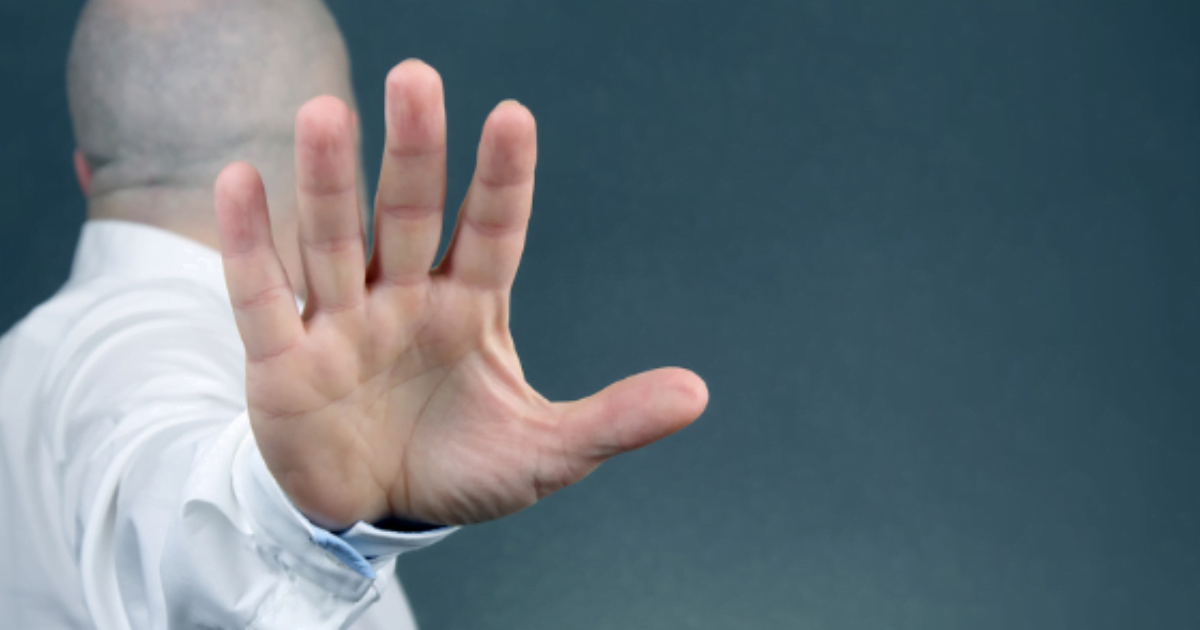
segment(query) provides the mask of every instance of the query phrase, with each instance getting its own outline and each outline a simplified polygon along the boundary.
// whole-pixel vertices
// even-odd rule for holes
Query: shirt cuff
[[[299,543],[297,532],[303,532],[307,543],[323,550],[362,577],[372,580],[376,579],[376,570],[401,554],[427,547],[441,541],[460,527],[444,527],[416,532],[385,530],[361,521],[344,532],[334,534],[310,522],[290,501],[266,466],[251,432],[249,438],[244,442],[235,462],[235,478],[240,477],[245,483],[245,490],[256,520],[281,534],[288,530],[285,537]]]

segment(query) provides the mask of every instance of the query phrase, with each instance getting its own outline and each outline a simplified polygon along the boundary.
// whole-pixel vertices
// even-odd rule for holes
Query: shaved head
[[[256,166],[264,177],[274,210],[287,207],[293,181],[293,119],[306,100],[321,94],[335,95],[354,107],[347,53],[335,21],[321,0],[90,0],[81,13],[68,62],[68,92],[77,145],[90,176],[87,192],[91,216],[133,219],[161,225],[211,220],[211,190],[218,171],[231,161],[244,160]]]

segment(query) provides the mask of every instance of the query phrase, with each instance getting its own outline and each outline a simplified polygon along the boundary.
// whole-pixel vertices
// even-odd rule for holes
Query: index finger
[[[521,259],[532,205],[537,154],[536,124],[530,111],[515,101],[506,101],[495,108],[485,123],[478,150],[476,171],[459,215],[453,238],[440,270],[464,284],[478,288],[505,290],[511,286]]]

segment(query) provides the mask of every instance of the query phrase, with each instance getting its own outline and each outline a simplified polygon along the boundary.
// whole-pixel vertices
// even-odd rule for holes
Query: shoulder
[[[231,310],[225,296],[185,279],[157,279],[132,282],[94,281],[81,286],[68,286],[23,323],[28,330],[44,327],[55,335],[44,369],[44,391],[48,399],[64,403],[82,396],[107,398],[121,391],[127,392],[153,385],[161,388],[164,383],[222,383],[221,390],[240,385],[244,371],[244,355]]]

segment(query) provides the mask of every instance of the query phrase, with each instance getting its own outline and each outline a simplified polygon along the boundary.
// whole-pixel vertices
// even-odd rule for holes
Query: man
[[[438,541],[459,525],[502,517],[582,478],[607,458],[668,435],[698,418],[708,399],[702,380],[683,369],[662,369],[631,377],[579,402],[551,403],[525,383],[508,328],[509,291],[522,251],[532,201],[536,143],[533,116],[516,102],[500,103],[484,123],[474,175],[449,250],[435,269],[445,190],[445,119],[440,77],[420,61],[405,61],[387,77],[387,138],[375,207],[375,248],[364,251],[354,112],[345,48],[334,21],[319,0],[92,0],[80,16],[68,68],[78,176],[89,210],[68,284],[0,340],[0,538],[4,564],[0,602],[6,626],[29,628],[398,628],[413,624],[392,570],[397,554]]]

